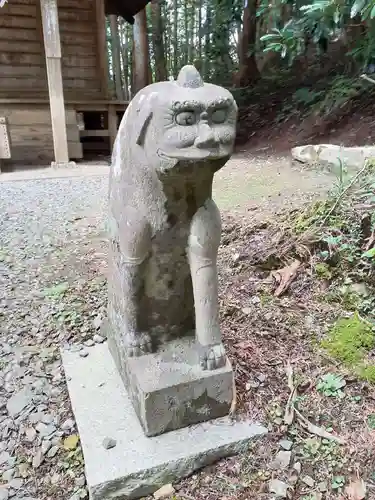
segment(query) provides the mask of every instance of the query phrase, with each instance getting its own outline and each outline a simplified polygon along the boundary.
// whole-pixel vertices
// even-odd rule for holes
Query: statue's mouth
[[[222,152],[220,147],[213,148],[201,149],[194,147],[183,149],[184,148],[174,150],[164,151],[158,148],[157,153],[159,157],[168,160],[193,160],[215,159],[219,159],[227,155],[227,153]]]

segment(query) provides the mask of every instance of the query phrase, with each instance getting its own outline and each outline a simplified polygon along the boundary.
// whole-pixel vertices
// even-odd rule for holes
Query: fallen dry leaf
[[[349,500],[364,500],[366,496],[366,486],[365,482],[361,479],[358,479],[353,481],[349,484],[345,490],[346,495],[348,496]]]
[[[76,449],[77,446],[79,441],[79,436],[75,434],[73,434],[64,439],[63,446],[65,450],[72,450]]]
[[[297,275],[297,271],[301,265],[300,261],[296,259],[290,265],[278,270],[271,272],[271,276],[275,279],[278,284],[278,286],[274,293],[275,296],[278,297],[287,290],[290,285]]]

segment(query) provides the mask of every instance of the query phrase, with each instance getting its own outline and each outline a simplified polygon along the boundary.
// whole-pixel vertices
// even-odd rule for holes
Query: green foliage
[[[289,64],[292,64],[295,57],[303,52],[304,48],[304,41],[298,27],[291,19],[282,29],[273,28],[272,32],[265,35],[260,38],[260,41],[265,44],[264,52],[269,52],[271,51],[280,53],[281,57],[284,58],[288,55],[289,59]]]
[[[329,333],[327,339],[324,340],[321,345],[333,357],[349,367],[358,364],[364,357],[369,350],[374,346],[375,342],[374,335],[368,322],[364,321],[356,312],[351,318],[342,318],[337,321]]]
[[[346,383],[342,376],[331,373],[328,373],[321,377],[317,385],[317,390],[324,395],[330,397],[337,397],[341,398],[345,396],[343,392],[342,389],[346,384]]]
[[[352,99],[360,95],[365,87],[364,83],[360,80],[344,76],[340,76],[333,79],[324,96],[317,106],[316,110],[327,114],[331,113],[333,109],[342,107],[345,104]]]
[[[363,35],[357,41],[356,45],[348,50],[347,55],[354,60],[364,65],[369,64],[375,55],[375,35],[374,31],[375,7],[375,0],[346,0],[338,2],[337,0],[312,0],[305,2],[293,2],[292,17],[282,26],[276,21],[279,25],[260,39],[264,46],[264,51],[270,51],[279,52],[283,58],[288,57],[290,62],[306,51],[310,43],[314,44],[319,52],[326,51],[329,42],[334,42],[341,37],[349,24],[353,23],[353,19],[360,15],[362,21],[367,21],[367,26],[363,30]],[[282,19],[283,2],[272,9],[273,16],[278,19]],[[265,2],[261,2],[258,12],[259,17],[270,15],[270,9],[266,7]]]
[[[344,486],[346,481],[344,476],[334,476],[332,479],[331,486],[333,490],[340,490]]]
[[[367,420],[367,424],[370,429],[375,430],[375,413],[371,413],[373,414],[368,415]]]
[[[332,277],[332,273],[328,264],[320,262],[318,262],[314,267],[315,272],[317,276],[321,279],[330,280]]]
[[[347,367],[353,370],[360,378],[371,382],[375,382],[375,365],[366,362],[366,355],[375,346],[375,338],[373,330],[370,324],[356,313],[350,318],[343,318],[337,321],[329,333],[327,338],[321,342],[322,347],[333,357],[341,362]]]

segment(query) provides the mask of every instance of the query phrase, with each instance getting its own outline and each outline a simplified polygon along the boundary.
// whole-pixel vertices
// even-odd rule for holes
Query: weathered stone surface
[[[137,394],[133,401],[136,412],[147,436],[154,436],[175,429],[206,420],[220,417],[228,414],[232,403],[233,385],[233,377],[231,365],[228,361],[224,367],[211,371],[203,370],[199,363],[199,357],[194,340],[187,338],[166,343],[158,352],[139,357],[129,358],[128,363],[129,369],[132,375],[131,388]],[[110,343],[115,358],[117,352]]]
[[[220,214],[212,198],[212,185],[214,174],[225,165],[232,152],[236,133],[237,106],[230,92],[223,88],[204,83],[194,66],[185,66],[176,81],[156,83],[141,90],[130,103],[120,125],[114,148],[109,185],[109,262],[108,279],[109,297],[107,329],[106,333],[112,353],[146,433],[152,435],[227,414],[232,398],[231,368],[222,343],[218,307],[218,284],[216,262],[221,233]],[[140,366],[154,382],[146,405]],[[176,339],[195,344],[188,348],[184,346],[173,360]],[[157,426],[155,416],[165,418],[170,406],[170,418]],[[177,388],[170,393],[166,389],[165,377]],[[217,373],[210,381],[202,371]],[[177,391],[183,395],[176,401]],[[164,359],[166,350],[170,359]]]
[[[145,436],[106,344],[100,344],[90,349],[90,357],[80,358],[78,353],[67,350],[62,352],[64,367],[73,409],[75,415],[85,459],[86,477],[92,500],[112,498],[138,498],[151,494],[163,486],[190,474],[194,471],[219,459],[246,450],[254,437],[259,436],[267,432],[264,428],[246,421],[234,422],[225,418],[212,421],[166,433],[160,436],[149,438]],[[117,441],[117,446],[107,451],[102,444],[103,438],[110,436]]]
[[[294,147],[291,152],[294,159],[303,163],[312,164],[333,165],[338,166],[341,161],[345,167],[362,167],[366,159],[371,158],[375,158],[375,146],[351,147],[346,147],[330,144],[322,144],[318,145],[309,145]]]

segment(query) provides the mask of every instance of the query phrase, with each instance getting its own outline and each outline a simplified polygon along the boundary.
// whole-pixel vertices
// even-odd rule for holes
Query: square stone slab
[[[265,428],[247,421],[234,422],[227,418],[218,419],[166,433],[156,437],[146,437],[128,396],[106,343],[89,348],[89,355],[85,358],[80,357],[78,352],[63,350],[62,355],[71,401],[79,432],[85,460],[86,477],[91,500],[134,499],[151,494],[165,484],[170,483],[189,475],[196,470],[220,459],[246,450],[253,438],[267,433]],[[106,437],[116,440],[116,446],[106,450],[102,442]]]
[[[204,370],[200,367],[198,350],[194,338],[188,337],[166,342],[157,352],[137,357],[128,358],[122,363],[117,351],[116,344],[109,335],[108,345],[140,421],[147,436],[153,436],[177,429],[228,415],[230,410],[233,398],[233,372],[229,359],[224,367],[214,370]]]

